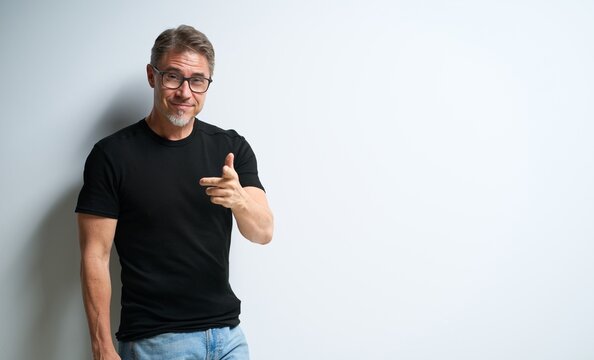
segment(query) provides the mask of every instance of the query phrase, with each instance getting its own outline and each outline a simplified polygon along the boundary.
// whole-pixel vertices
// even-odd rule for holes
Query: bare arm
[[[245,193],[243,196],[244,200],[241,205],[232,208],[233,213],[240,231],[243,236],[249,240],[261,244],[267,244],[272,240],[273,230],[273,216],[268,204],[265,192],[257,187],[247,187],[242,188]]]
[[[206,192],[210,197],[212,202],[231,209],[237,222],[239,230],[244,237],[253,242],[261,244],[267,244],[272,240],[273,230],[273,215],[268,203],[265,192],[259,188],[250,186],[245,187],[241,187],[238,175],[233,166],[233,161],[234,157],[232,153],[226,157],[222,173],[222,177],[214,177],[202,178],[199,183],[203,186],[207,186]]]
[[[94,360],[120,359],[113,345],[111,333],[110,318],[111,284],[109,268],[110,253],[114,238],[117,220],[108,218],[85,214],[79,214],[78,219],[81,256],[81,279],[83,298],[90,334]]]

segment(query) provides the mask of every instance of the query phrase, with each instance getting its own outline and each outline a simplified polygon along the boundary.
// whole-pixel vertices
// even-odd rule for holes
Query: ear
[[[149,84],[151,88],[154,88],[155,86],[155,75],[153,67],[149,64],[148,63],[146,67],[147,75],[147,79]]]

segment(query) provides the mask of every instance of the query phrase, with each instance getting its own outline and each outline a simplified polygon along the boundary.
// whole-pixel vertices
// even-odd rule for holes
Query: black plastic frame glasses
[[[190,89],[193,93],[197,93],[201,94],[207,92],[210,85],[213,81],[211,78],[199,77],[184,77],[177,73],[176,72],[164,71],[159,70],[156,66],[150,64],[153,68],[161,77],[161,82],[164,87],[168,89],[174,90],[180,88],[185,81],[187,81]],[[205,81],[203,80],[207,81],[206,87],[204,90],[200,90],[196,91],[193,87],[192,81],[199,82]],[[174,77],[168,79],[169,86],[165,84],[165,75],[170,75]],[[171,86],[171,81],[175,81],[179,84],[176,86]],[[196,86],[196,84],[193,85]]]

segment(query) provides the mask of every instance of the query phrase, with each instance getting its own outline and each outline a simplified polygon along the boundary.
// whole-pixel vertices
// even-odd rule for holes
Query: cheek
[[[201,94],[203,95],[197,95],[194,97],[196,102],[199,104],[203,104],[205,100],[206,94]]]
[[[160,93],[159,96],[161,103],[165,104],[167,105],[170,99],[173,97],[172,94],[171,94],[166,91]]]

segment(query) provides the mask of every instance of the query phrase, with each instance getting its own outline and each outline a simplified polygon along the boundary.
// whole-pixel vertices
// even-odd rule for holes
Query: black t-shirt
[[[235,155],[234,166],[243,187],[252,186],[264,189],[258,177],[256,157],[246,140],[233,130],[224,130],[196,119],[191,135],[179,141],[170,141],[159,136],[150,129],[144,119],[96,143],[87,159],[84,171],[84,184],[79,196],[76,212],[91,214],[118,219],[114,241],[122,268],[122,307],[120,327],[116,335],[120,341],[144,338],[166,332],[194,331],[239,324],[240,303],[229,285],[229,254],[232,224],[231,210],[211,202],[198,180],[203,177],[220,177],[226,155],[231,152]]]

